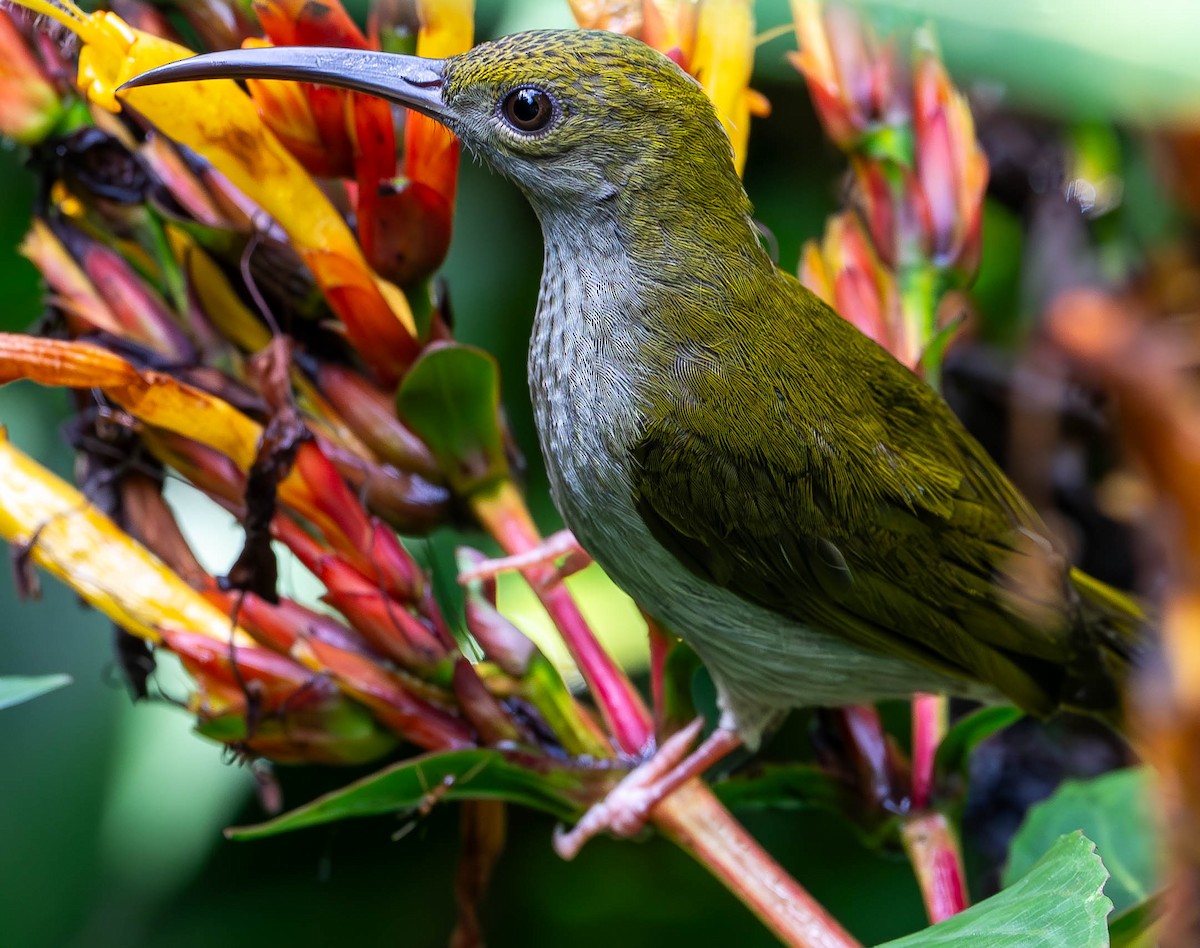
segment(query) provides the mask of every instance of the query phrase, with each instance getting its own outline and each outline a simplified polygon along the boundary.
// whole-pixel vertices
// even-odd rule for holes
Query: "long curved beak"
[[[440,120],[450,115],[441,95],[444,61],[413,56],[339,48],[280,46],[232,50],[199,55],[152,69],[127,81],[121,89],[173,82],[219,78],[276,79],[306,81],[376,95]]]

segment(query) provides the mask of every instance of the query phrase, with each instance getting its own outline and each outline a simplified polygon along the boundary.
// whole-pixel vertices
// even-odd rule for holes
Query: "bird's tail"
[[[1078,710],[1101,717],[1120,730],[1124,730],[1122,695],[1133,669],[1143,663],[1139,660],[1147,641],[1147,613],[1135,598],[1111,587],[1078,569],[1071,569],[1071,583],[1079,597],[1081,620],[1078,624],[1082,634],[1081,657],[1078,667],[1068,680],[1066,704]],[[1097,681],[1107,683],[1097,687]]]

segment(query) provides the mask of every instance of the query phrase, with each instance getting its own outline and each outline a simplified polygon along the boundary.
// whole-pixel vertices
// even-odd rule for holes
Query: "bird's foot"
[[[458,578],[461,584],[494,578],[504,572],[523,571],[533,568],[551,566],[558,560],[564,560],[552,572],[538,580],[538,587],[549,588],[591,564],[591,559],[569,530],[562,530],[548,537],[535,547],[523,553],[505,557],[482,560],[470,568],[461,572]]]
[[[734,731],[720,727],[692,752],[687,752],[703,729],[703,718],[698,718],[666,740],[649,759],[633,770],[600,802],[592,806],[571,830],[556,829],[554,840],[555,851],[564,859],[573,859],[588,840],[605,831],[621,837],[634,836],[644,828],[656,806],[683,783],[700,774],[740,745],[740,739]]]

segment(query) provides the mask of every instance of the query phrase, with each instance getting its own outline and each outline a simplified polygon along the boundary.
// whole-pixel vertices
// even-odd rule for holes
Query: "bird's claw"
[[[622,838],[635,836],[644,829],[654,808],[686,779],[677,770],[689,758],[688,751],[703,730],[703,718],[697,718],[665,741],[650,758],[630,772],[604,799],[592,806],[570,830],[555,829],[554,847],[559,856],[567,860],[573,859],[587,841],[605,831]]]

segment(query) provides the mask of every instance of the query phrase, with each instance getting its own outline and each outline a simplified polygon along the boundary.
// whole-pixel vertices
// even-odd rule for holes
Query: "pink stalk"
[[[934,778],[934,762],[937,749],[945,735],[947,727],[948,701],[943,695],[919,694],[914,696],[912,711],[912,776],[911,803],[914,811],[924,811],[930,803]]]
[[[969,903],[957,835],[943,814],[934,811],[912,815],[904,821],[901,830],[903,844],[916,876],[931,925],[965,910]]]
[[[916,695],[913,704],[913,748],[908,814],[901,825],[901,837],[919,886],[930,922],[935,923],[961,911],[969,904],[960,849],[955,829],[941,813],[929,809],[932,799],[936,750],[945,734],[947,705],[944,696]],[[838,710],[846,738],[852,746],[859,780],[870,800],[877,806],[897,797],[903,782],[903,763],[893,757],[877,711],[873,706],[852,706]]]
[[[621,749],[628,754],[637,754],[645,751],[654,738],[652,719],[643,700],[623,671],[599,643],[565,586],[560,583],[544,589],[538,589],[538,579],[556,580],[553,569],[542,567],[528,573],[541,602],[559,629]]]
[[[943,814],[929,809],[932,797],[936,751],[946,733],[948,718],[948,700],[942,695],[917,694],[913,701],[911,792],[912,815],[906,820],[901,832],[903,842],[917,878],[930,922],[936,923],[965,909],[969,903],[957,834]]]
[[[643,700],[618,664],[607,653],[598,641],[567,590],[558,580],[553,564],[539,564],[524,569],[523,573],[557,627],[621,751],[632,756],[643,751],[650,745],[654,735],[651,716]],[[520,495],[510,482],[504,482],[499,489],[484,497],[473,498],[473,507],[478,518],[509,556],[525,553],[538,549],[542,539]]]
[[[666,662],[674,642],[671,636],[652,619],[643,613],[647,622],[650,656],[651,688],[656,732],[661,731],[665,716],[665,680]]]

